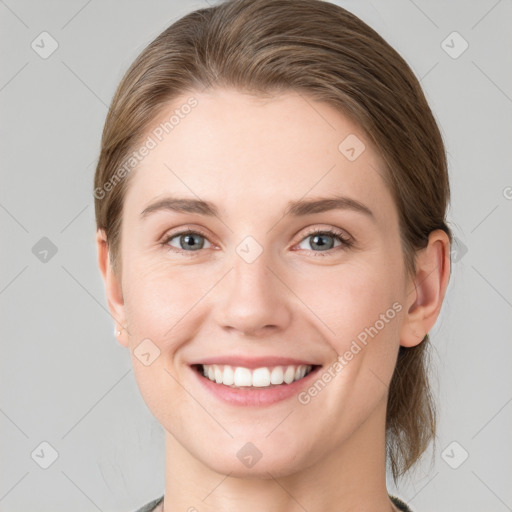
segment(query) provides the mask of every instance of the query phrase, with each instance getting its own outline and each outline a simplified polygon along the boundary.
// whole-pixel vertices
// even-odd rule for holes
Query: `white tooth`
[[[234,384],[239,387],[244,386],[252,386],[252,379],[251,370],[241,367],[236,367],[234,374]]]
[[[264,387],[270,385],[270,372],[268,368],[264,367],[260,368],[254,370],[252,376],[252,385],[255,387]]]
[[[284,383],[288,384],[301,379],[312,370],[312,365],[291,365],[286,367],[278,366],[271,368],[263,367],[253,370],[242,367],[238,367],[234,368],[228,365],[203,365],[203,375],[213,382],[229,386],[246,387],[266,387],[270,385],[280,385]]]
[[[234,381],[234,372],[231,366],[224,366],[223,381],[222,383],[225,385],[233,385]]]
[[[276,366],[278,367],[273,368],[270,378],[271,385],[272,384],[279,385],[284,383],[283,368],[280,366]]]
[[[286,369],[285,373],[284,371],[284,382],[287,384],[289,384],[293,382],[295,375],[295,367],[293,366],[288,366]]]
[[[222,383],[223,381],[223,373],[221,369],[218,365],[213,365],[214,370],[214,374],[216,383]]]

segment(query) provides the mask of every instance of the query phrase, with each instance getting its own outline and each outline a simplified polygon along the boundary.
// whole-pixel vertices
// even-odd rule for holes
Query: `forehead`
[[[234,90],[216,89],[205,93],[193,92],[177,98],[162,110],[147,131],[145,141],[151,140],[151,149],[132,172],[124,206],[135,207],[140,211],[152,200],[170,193],[183,197],[207,199],[227,210],[231,207],[250,211],[275,208],[280,209],[291,199],[296,200],[306,196],[321,196],[335,193],[353,198],[382,210],[393,209],[392,198],[383,181],[384,168],[380,157],[360,127],[350,119],[326,103],[315,101],[301,93],[291,91],[271,97],[260,97]]]

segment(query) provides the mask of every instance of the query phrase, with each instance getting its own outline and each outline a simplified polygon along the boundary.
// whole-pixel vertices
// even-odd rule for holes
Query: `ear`
[[[428,245],[416,254],[416,274],[414,279],[409,280],[406,301],[406,312],[400,335],[400,346],[409,347],[418,345],[434,325],[439,315],[450,276],[450,241],[448,235],[442,230],[438,229],[430,233]]]
[[[128,347],[128,335],[126,327],[125,317],[124,302],[120,280],[120,276],[117,276],[114,272],[111,265],[109,248],[104,230],[98,229],[96,233],[96,237],[98,260],[98,265],[104,281],[109,311],[115,323],[114,327],[116,331],[120,331],[120,334],[115,334],[118,341],[123,347]]]

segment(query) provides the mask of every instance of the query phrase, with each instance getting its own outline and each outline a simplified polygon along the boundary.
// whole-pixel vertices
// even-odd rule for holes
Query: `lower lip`
[[[277,385],[273,387],[265,388],[252,387],[242,388],[235,388],[214,382],[203,376],[200,372],[193,368],[190,368],[204,387],[214,395],[221,400],[230,404],[245,406],[264,406],[273,404],[282,401],[299,394],[302,389],[309,386],[322,366],[317,366],[305,377],[290,384]]]

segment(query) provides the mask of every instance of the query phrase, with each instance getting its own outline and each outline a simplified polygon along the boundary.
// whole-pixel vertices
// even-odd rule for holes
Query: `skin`
[[[450,274],[449,239],[442,230],[431,233],[428,246],[417,254],[417,275],[407,277],[399,237],[398,213],[389,190],[384,186],[382,160],[359,126],[328,105],[290,91],[267,99],[225,88],[209,91],[192,93],[199,103],[132,172],[124,204],[120,251],[122,266],[117,275],[112,271],[105,235],[100,229],[97,234],[99,267],[105,281],[109,309],[122,329],[117,341],[130,350],[136,379],[145,403],[165,429],[166,459],[165,512],[178,510],[223,511],[321,512],[394,510],[385,486],[385,418],[388,387],[395,365],[399,346],[415,346],[433,326],[439,314]],[[359,333],[376,322],[396,301],[403,307],[307,406],[292,398],[264,407],[242,407],[224,403],[201,386],[188,363],[216,355],[280,355],[312,361],[326,368],[347,351]],[[375,219],[352,210],[336,210],[299,217],[282,216],[288,201],[326,197],[335,193],[356,199],[371,209]],[[140,214],[150,203],[169,195],[212,201],[219,210],[219,217],[159,210],[141,220]],[[355,244],[347,248],[334,235],[325,235],[324,242],[334,248],[322,252],[307,231],[311,228],[342,230]],[[367,147],[355,161],[349,161],[337,148],[349,134],[355,134]],[[186,254],[171,251],[181,248],[179,235],[166,244],[163,235],[181,233],[189,228],[204,233]],[[262,248],[262,254],[249,264],[235,250],[246,236],[252,236]],[[132,351],[148,337],[161,353],[149,366],[142,364]],[[240,462],[236,452],[250,440],[263,455],[251,469]],[[188,99],[190,93],[172,102],[155,122],[155,127]]]

